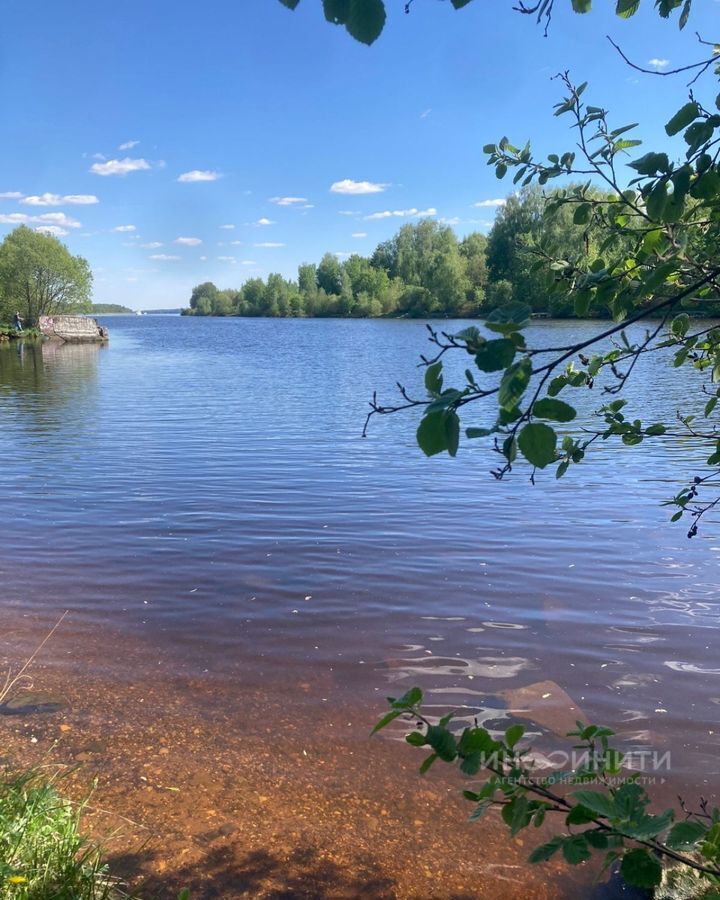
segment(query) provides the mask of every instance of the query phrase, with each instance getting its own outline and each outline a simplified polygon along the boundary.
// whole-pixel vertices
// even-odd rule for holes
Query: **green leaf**
[[[406,735],[405,741],[413,746],[417,747],[421,747],[427,745],[427,740],[424,734],[418,731],[414,731]]]
[[[326,20],[335,24],[346,24],[350,10],[350,0],[323,0],[323,7]]]
[[[664,209],[667,202],[667,183],[661,179],[654,187],[646,199],[646,206],[647,212],[650,218],[655,221],[662,221]]]
[[[616,9],[616,13],[619,17],[626,18],[630,18],[636,13],[639,6],[639,0],[617,0]]]
[[[347,30],[352,37],[359,41],[368,45],[372,44],[381,34],[385,24],[386,18],[385,6],[382,0],[350,0],[350,8],[346,23]]]
[[[516,352],[516,348],[514,342],[506,337],[494,340],[488,341],[480,348],[475,357],[475,361],[477,366],[481,371],[490,372],[501,370],[507,368],[512,362]]]
[[[582,203],[577,206],[573,215],[573,223],[577,225],[586,225],[590,220],[592,212],[592,206],[588,203]]]
[[[703,120],[694,123],[688,127],[684,135],[684,139],[689,146],[689,153],[693,153],[703,144],[711,140],[714,134],[714,127],[710,122]]]
[[[548,387],[548,395],[552,397],[557,395],[568,383],[567,376],[561,375],[552,379]]]
[[[590,858],[591,852],[587,845],[586,839],[583,834],[577,834],[564,839],[562,846],[563,855],[566,861],[571,865],[576,865],[581,863]]]
[[[572,7],[575,12],[583,14],[590,12],[592,7],[592,3],[591,0],[572,0]]]
[[[503,443],[502,452],[505,457],[509,463],[513,463],[517,456],[517,441],[514,435],[509,435]]]
[[[543,468],[556,460],[557,435],[551,427],[542,423],[530,423],[523,428],[518,437],[518,446],[524,457],[533,465],[539,468]]]
[[[493,311],[485,320],[485,324],[488,329],[503,334],[508,334],[521,329],[528,323],[531,313],[531,307],[526,304],[516,301],[507,304]]]
[[[503,819],[510,829],[511,835],[514,836],[529,824],[531,817],[531,812],[529,809],[529,802],[526,797],[522,795],[517,795],[510,802],[505,804],[502,808],[501,814]]]
[[[458,10],[462,8],[472,1],[470,0],[452,0],[452,4],[455,9]]]
[[[691,196],[697,199],[704,199],[706,200],[715,198],[720,192],[720,173],[715,170],[708,170],[698,177],[691,187],[690,192]]]
[[[608,846],[608,838],[606,834],[601,831],[590,830],[586,830],[583,834],[588,844],[594,849],[606,849]]]
[[[416,436],[418,444],[423,452],[429,457],[442,452],[448,449],[447,438],[445,430],[445,413],[441,411],[426,414],[422,419],[417,430]]]
[[[474,439],[488,436],[494,433],[498,429],[492,428],[494,429],[482,428],[470,427],[466,429],[466,437],[469,439]]]
[[[566,825],[580,825],[592,823],[596,817],[597,818],[596,814],[581,804],[577,804],[566,817]]]
[[[577,413],[573,407],[562,401],[546,397],[536,402],[532,408],[532,414],[540,418],[564,423],[572,421],[576,417]]]
[[[457,757],[457,747],[455,738],[452,733],[445,728],[438,726],[430,725],[425,736],[426,743],[430,746],[441,759],[448,762],[452,762]]]
[[[654,175],[659,172],[668,172],[670,168],[669,158],[666,153],[661,153],[649,152],[642,157],[629,163],[629,167],[634,168],[640,175]]]
[[[464,755],[468,755],[476,753],[492,754],[501,749],[501,744],[493,739],[486,729],[478,727],[464,729],[458,744],[458,752]]]
[[[517,406],[529,384],[532,373],[532,363],[529,357],[524,357],[509,367],[505,372],[500,383],[498,397],[499,405],[507,411]]]
[[[676,850],[692,850],[698,842],[705,837],[708,830],[707,826],[700,822],[696,821],[683,821],[675,824],[670,831],[664,843],[671,849]]]
[[[517,724],[509,727],[505,732],[505,741],[508,747],[512,749],[524,735],[525,731],[524,726]]]
[[[419,769],[419,774],[423,775],[428,771],[431,766],[438,758],[438,754],[432,753],[424,760]]]
[[[620,871],[624,879],[629,883],[638,887],[651,889],[660,884],[662,876],[662,867],[657,858],[644,849],[636,848],[625,854],[622,860]]]
[[[389,712],[378,721],[371,732],[371,736],[380,730],[386,727],[391,722],[398,717],[403,714],[403,710],[394,710]]]
[[[684,337],[688,330],[690,321],[689,317],[687,313],[682,313],[675,317],[672,322],[670,328],[672,334],[678,337]]]
[[[399,698],[388,698],[388,701],[394,709],[404,709],[416,707],[422,703],[423,697],[423,691],[418,687],[412,687],[403,695]]]
[[[543,862],[551,859],[562,846],[564,839],[561,835],[546,843],[541,845],[533,850],[529,857],[529,862],[534,863]]]
[[[595,791],[580,790],[572,794],[574,800],[599,816],[610,818],[616,815],[616,811],[611,797],[606,794]]]
[[[671,136],[676,134],[696,119],[700,114],[700,109],[698,103],[694,101],[690,101],[678,110],[665,126],[666,133]]]
[[[425,386],[429,393],[434,395],[438,395],[442,392],[443,378],[442,371],[443,365],[440,360],[427,367],[425,371]]]
[[[300,0],[280,0],[281,3],[286,7],[293,10],[298,6]]]
[[[444,420],[444,426],[447,451],[451,457],[455,457],[459,446],[460,426],[460,421],[457,414],[454,410],[450,410],[445,413]]]

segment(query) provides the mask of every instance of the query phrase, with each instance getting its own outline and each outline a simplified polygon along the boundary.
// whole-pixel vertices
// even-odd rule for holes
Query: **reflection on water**
[[[18,341],[7,345],[0,344],[0,404],[4,429],[18,429],[37,434],[64,430],[72,434],[93,412],[95,402],[98,355],[104,349],[103,345],[48,341],[38,345]]]
[[[632,721],[631,743],[642,735],[683,744],[678,770],[703,772],[717,749],[717,667],[714,635],[720,613],[718,558],[711,521],[691,543],[659,505],[703,462],[670,436],[632,448],[600,446],[562,481],[543,476],[533,489],[521,473],[499,484],[486,473],[492,462],[478,443],[462,448],[456,459],[425,459],[415,450],[412,418],[377,421],[365,441],[360,436],[367,399],[376,388],[388,396],[397,377],[411,390],[421,382],[414,363],[425,339],[421,323],[381,321],[113,319],[111,346],[46,346],[0,351],[0,449],[9,490],[0,509],[0,567],[8,613],[46,615],[69,602],[75,628],[88,638],[111,628],[162,657],[165,670],[202,680],[281,681],[307,685],[307,702],[381,704],[383,692],[420,683],[436,704],[488,721],[508,716],[499,692],[551,681],[592,720],[620,726]],[[691,377],[649,357],[634,382],[634,405],[645,419],[672,418],[687,396]],[[533,324],[530,337],[563,344],[593,326],[549,322]],[[127,661],[108,657],[101,665],[109,677],[127,678]],[[603,401],[599,391],[576,394],[584,417]]]

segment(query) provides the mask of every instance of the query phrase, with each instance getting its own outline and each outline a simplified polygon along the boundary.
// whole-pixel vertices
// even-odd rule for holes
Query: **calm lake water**
[[[360,435],[372,390],[391,401],[396,379],[421,395],[417,358],[427,347],[421,322],[216,319],[109,317],[110,346],[14,347],[0,351],[0,456],[3,460],[0,565],[7,622],[23,617],[46,623],[69,606],[72,631],[89,647],[104,634],[139,649],[130,668],[125,657],[93,656],[94,673],[120,684],[161,661],[163,674],[213,684],[242,676],[253,684],[309,684],[304,715],[351,703],[381,714],[385,696],[419,683],[437,708],[453,706],[502,727],[509,690],[553,681],[589,719],[616,727],[626,745],[673,749],[673,776],[707,795],[717,788],[720,588],[718,521],[707,520],[692,542],[660,505],[696,472],[681,439],[666,438],[630,448],[599,446],[559,483],[550,471],[531,486],[522,467],[501,483],[488,474],[495,460],[480,442],[466,442],[456,458],[425,459],[414,444],[414,414],[375,419],[365,440]],[[693,382],[658,359],[647,358],[628,395],[644,421],[673,417]],[[563,344],[598,327],[589,323],[537,322],[528,331],[532,343]],[[81,671],[81,663],[63,647],[51,666]],[[582,397],[587,411],[603,401],[598,389]],[[479,408],[464,424],[485,424],[490,417]],[[540,716],[537,733],[552,733],[554,723]],[[557,732],[571,713],[558,710]]]

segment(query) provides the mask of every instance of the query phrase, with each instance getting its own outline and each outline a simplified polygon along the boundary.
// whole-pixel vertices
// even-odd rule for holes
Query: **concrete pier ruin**
[[[103,342],[108,340],[108,330],[104,327],[99,325],[96,319],[84,316],[64,315],[57,315],[53,316],[40,316],[38,324],[39,330],[47,339],[69,342]]]

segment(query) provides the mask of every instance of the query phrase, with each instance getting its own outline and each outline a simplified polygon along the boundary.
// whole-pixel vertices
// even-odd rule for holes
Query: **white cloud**
[[[257,265],[256,261],[250,260],[242,260],[241,263],[242,265],[251,266]]]
[[[129,224],[127,225],[120,225],[113,228],[113,232],[127,233],[136,231],[136,226]]]
[[[363,238],[367,237],[367,233],[365,232],[356,232],[352,234],[353,239],[354,238]]]
[[[262,242],[254,243],[253,246],[257,248],[280,248],[286,245],[283,243],[277,242],[273,242],[267,241],[269,242]]]
[[[41,195],[26,196],[19,200],[22,205],[37,206],[86,205],[95,204],[99,202],[98,198],[94,195],[62,195],[50,193],[45,193]]]
[[[102,176],[124,176],[129,173],[136,171],[148,170],[152,167],[144,158],[136,159],[127,157],[121,160],[112,159],[107,161],[94,163],[90,168],[90,172]]]
[[[244,242],[239,240],[235,240],[233,241],[229,241],[230,245],[237,246],[241,246],[243,243]]]
[[[34,218],[22,213],[11,213],[7,214],[0,214],[0,224],[20,225],[25,224],[30,224]]]
[[[0,199],[15,199],[20,200],[24,196],[21,192],[13,191],[6,192],[0,192]]]
[[[202,240],[198,238],[192,237],[178,237],[174,242],[175,244],[187,246],[197,246],[202,244]]]
[[[261,217],[255,224],[259,226],[267,226],[275,224],[275,222],[265,217]]]
[[[236,263],[236,261],[235,257],[229,256],[218,256],[217,259],[219,261],[231,263]]]
[[[64,213],[44,213],[44,214],[34,217],[34,220],[42,224],[52,224],[72,228],[77,228],[81,227],[81,223],[77,220],[68,216]]]
[[[349,258],[352,254],[351,252],[347,251],[336,251],[332,254],[340,259],[344,259]]]
[[[456,217],[442,217],[438,219],[439,223],[444,225],[453,226],[459,225],[461,221],[459,217],[455,216]]]
[[[337,212],[341,215],[348,216],[359,216],[360,212],[359,211],[347,210],[340,210]]]
[[[160,254],[152,254],[149,258],[153,260],[166,261],[176,261],[181,259],[181,257],[176,255]]]
[[[154,241],[156,242],[152,242],[146,243],[141,245],[142,248],[147,249],[156,249],[163,246],[163,242]]]
[[[506,205],[506,198],[498,198],[496,199],[487,199],[471,204],[476,208],[499,207]]]
[[[666,68],[670,63],[669,59],[660,58],[652,58],[648,61],[648,65],[658,70]]]
[[[269,199],[270,202],[280,206],[290,207],[291,206],[297,206],[303,204],[308,204],[307,198],[290,196],[288,197],[274,197]]]
[[[178,182],[183,183],[206,182],[215,181],[222,177],[220,172],[209,170],[191,170],[180,175],[177,179]]]
[[[233,230],[237,227],[233,224],[226,224],[218,226],[222,229],[227,230]]]
[[[355,181],[351,179],[346,179],[332,183],[330,191],[334,193],[354,195],[374,194],[385,191],[389,184],[381,183],[375,183],[367,181]]]
[[[52,225],[43,225],[45,226],[40,226],[35,229],[38,232],[44,233],[52,236],[57,237],[65,236],[70,233],[61,227]]]
[[[429,108],[420,113],[420,119],[424,119],[428,117],[432,111],[432,110],[433,109]]]
[[[437,210],[432,207],[424,210],[420,210],[416,208],[397,210],[387,210],[371,214],[364,217],[367,220],[380,220],[394,217],[405,218],[414,218],[436,216]]]
[[[100,202],[94,194],[41,194],[38,196],[26,197],[20,202],[27,206],[90,206]]]
[[[208,260],[208,256],[204,255],[199,257],[200,261],[206,261]]]
[[[118,150],[123,151],[132,150],[135,146],[139,145],[140,141],[138,140],[132,140],[125,142],[118,146]]]
[[[70,205],[93,205],[99,203],[98,197],[94,195],[66,195],[62,198],[64,203]]]

